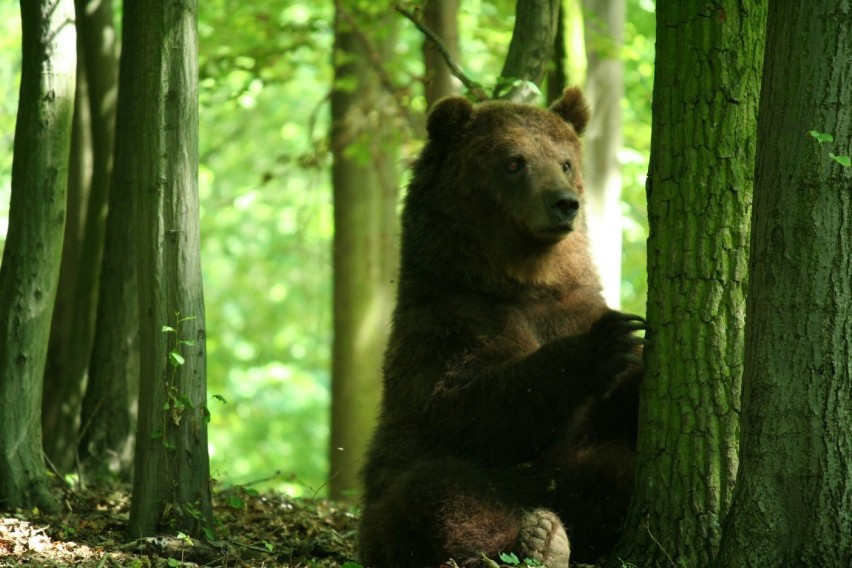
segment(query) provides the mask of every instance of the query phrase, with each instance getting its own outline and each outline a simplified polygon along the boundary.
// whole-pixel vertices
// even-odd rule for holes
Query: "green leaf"
[[[229,496],[227,503],[229,507],[237,509],[241,509],[245,507],[245,501],[237,496]]]
[[[216,400],[217,400],[223,404],[227,404],[227,400],[221,395],[215,394],[211,397]]]
[[[212,529],[208,527],[203,527],[202,530],[207,540],[212,541],[216,539],[216,535],[213,529]]]
[[[515,554],[510,552],[511,553],[500,553],[499,558],[505,563],[512,566],[517,566],[521,563],[518,558]]]
[[[272,543],[265,541],[263,541],[263,543],[268,552],[273,552],[275,547],[274,546]]]
[[[807,133],[817,140],[820,144],[824,142],[833,142],[834,140],[832,134],[823,133],[816,130],[812,130]]]
[[[158,439],[162,437],[163,436],[163,432],[161,431],[152,431],[150,435],[151,439]]]
[[[363,568],[362,565],[356,562],[351,561],[347,561],[340,567],[343,568]]]
[[[181,561],[173,558],[169,558],[167,561],[168,566],[172,568],[176,568],[181,566]]]
[[[840,164],[841,166],[848,167],[852,166],[852,159],[848,156],[841,155],[839,156],[829,152],[829,157],[833,160]]]
[[[164,333],[174,333],[178,332],[173,328],[169,326],[166,326],[164,325],[161,330]]]
[[[181,403],[181,407],[185,408],[194,409],[195,407],[193,403],[186,394],[182,393],[178,393],[176,397],[179,402]]]
[[[176,367],[183,365],[185,363],[185,359],[176,351],[171,351],[168,355],[170,361],[173,366]]]

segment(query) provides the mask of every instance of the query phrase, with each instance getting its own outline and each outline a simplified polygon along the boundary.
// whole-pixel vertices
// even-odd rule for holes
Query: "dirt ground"
[[[258,494],[240,487],[217,493],[214,498],[217,540],[209,541],[184,537],[178,533],[128,542],[124,536],[129,514],[129,487],[114,486],[96,488],[58,491],[63,507],[61,513],[49,515],[36,511],[0,512],[0,566],[57,567],[180,567],[213,566],[222,568],[303,566],[318,567],[341,566],[356,560],[355,541],[357,518],[353,511],[330,502],[318,500],[297,500],[278,494]]]

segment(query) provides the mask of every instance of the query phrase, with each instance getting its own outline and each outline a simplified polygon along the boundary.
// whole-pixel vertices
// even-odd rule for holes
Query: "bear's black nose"
[[[579,198],[574,194],[567,192],[560,192],[555,197],[551,205],[551,209],[555,220],[561,223],[570,223],[576,216],[580,206]]]

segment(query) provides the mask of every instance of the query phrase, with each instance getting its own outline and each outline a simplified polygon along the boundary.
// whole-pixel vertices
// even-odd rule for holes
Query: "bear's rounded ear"
[[[570,87],[565,89],[562,97],[553,103],[548,110],[557,114],[565,121],[572,124],[578,136],[584,132],[590,118],[590,109],[581,91],[578,87]]]
[[[458,96],[449,96],[438,101],[429,112],[427,122],[427,129],[430,141],[446,141],[457,135],[470,118],[473,112],[473,105],[468,99]]]

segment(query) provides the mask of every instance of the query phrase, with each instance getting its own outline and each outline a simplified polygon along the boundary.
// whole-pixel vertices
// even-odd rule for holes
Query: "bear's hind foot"
[[[540,562],[550,568],[569,568],[570,544],[564,528],[560,520],[556,514],[546,509],[537,509],[525,514],[522,519],[519,540],[520,551],[523,556]]]

